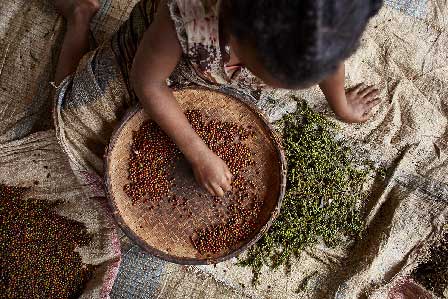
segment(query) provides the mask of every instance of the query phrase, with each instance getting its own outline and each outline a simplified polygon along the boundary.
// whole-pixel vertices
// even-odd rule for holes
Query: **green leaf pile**
[[[242,266],[250,266],[254,275],[252,283],[257,284],[263,264],[275,269],[283,265],[288,269],[292,257],[298,257],[305,247],[321,241],[332,247],[336,246],[348,238],[359,236],[363,229],[362,202],[366,195],[363,191],[363,185],[372,169],[368,162],[356,163],[350,150],[343,140],[337,137],[338,126],[312,110],[303,102],[295,113],[287,116],[283,120],[284,124],[283,141],[288,166],[287,187],[280,214],[269,230],[254,246],[249,249],[247,256],[238,263]]]

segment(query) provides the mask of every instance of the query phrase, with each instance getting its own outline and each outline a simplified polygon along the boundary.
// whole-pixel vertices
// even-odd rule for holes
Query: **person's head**
[[[358,45],[360,37],[369,19],[378,11],[382,4],[382,0],[222,0],[221,9],[225,30],[230,37],[231,48],[246,67],[269,85],[286,88],[302,88],[318,82],[335,71],[338,65],[355,51]]]

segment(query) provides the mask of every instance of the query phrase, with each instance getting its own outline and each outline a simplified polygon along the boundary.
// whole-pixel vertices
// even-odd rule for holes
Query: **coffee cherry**
[[[222,217],[223,223],[213,225],[209,227],[197,229],[195,238],[191,238],[194,246],[200,253],[217,253],[230,248],[237,243],[250,237],[256,227],[258,216],[262,202],[256,193],[255,184],[245,177],[255,163],[251,152],[245,141],[254,136],[254,131],[251,127],[245,128],[239,125],[214,119],[206,121],[199,110],[187,110],[185,114],[192,127],[210,149],[219,157],[224,160],[234,177],[232,184],[232,194],[228,196],[231,203],[226,208],[222,198],[216,197],[211,197],[213,201],[212,206],[214,210],[224,207],[227,211],[226,215]],[[176,207],[184,206],[180,211],[187,212],[187,217],[192,217],[194,213],[184,207],[188,204],[186,199],[174,194],[172,189],[175,185],[174,180],[170,175],[174,169],[174,165],[181,157],[181,153],[167,135],[152,121],[146,121],[134,134],[128,166],[128,178],[130,182],[124,186],[123,190],[134,203],[140,200],[145,200],[151,202],[159,202],[165,199],[171,206],[174,213]]]

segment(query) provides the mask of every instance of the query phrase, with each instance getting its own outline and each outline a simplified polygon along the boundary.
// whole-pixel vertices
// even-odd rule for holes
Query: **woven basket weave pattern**
[[[244,240],[225,250],[213,255],[202,255],[194,248],[190,239],[198,229],[222,222],[225,217],[226,205],[232,202],[232,195],[226,195],[222,200],[222,204],[215,204],[214,198],[203,191],[195,181],[188,163],[183,159],[177,162],[173,173],[176,183],[171,192],[188,200],[185,206],[173,206],[166,198],[160,201],[152,208],[150,203],[138,202],[133,205],[122,189],[128,181],[128,163],[133,132],[139,129],[142,123],[149,118],[139,106],[129,112],[114,134],[108,151],[106,164],[107,188],[116,219],[127,234],[150,253],[170,261],[185,264],[204,264],[222,261],[235,255],[257,240],[266,229],[279,210],[281,199],[284,192],[285,165],[282,151],[275,138],[269,125],[252,106],[233,97],[217,92],[200,89],[187,89],[175,92],[175,96],[183,110],[200,110],[205,120],[219,120],[249,126],[255,131],[255,136],[245,141],[252,153],[255,164],[244,172],[245,177],[254,181],[255,190],[264,202],[258,220],[258,226],[248,240]]]

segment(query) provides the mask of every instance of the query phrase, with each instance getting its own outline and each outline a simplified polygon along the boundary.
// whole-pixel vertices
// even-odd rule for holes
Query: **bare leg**
[[[67,22],[67,28],[58,61],[55,74],[55,82],[57,85],[61,83],[64,78],[75,71],[83,55],[89,51],[89,25],[92,18],[99,9],[99,0],[55,0],[54,3],[57,9],[65,18]]]

